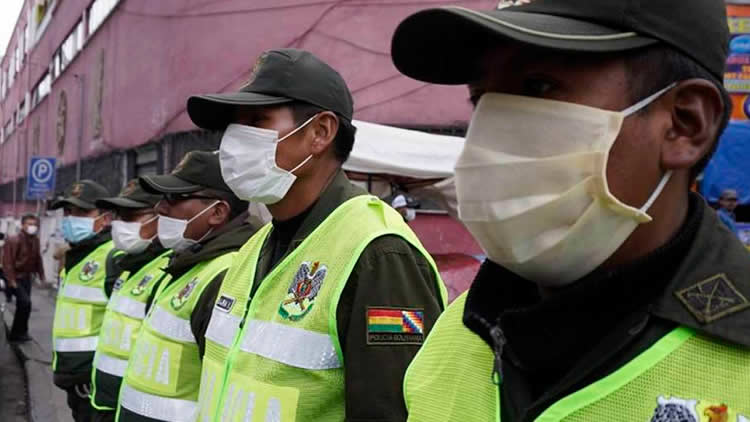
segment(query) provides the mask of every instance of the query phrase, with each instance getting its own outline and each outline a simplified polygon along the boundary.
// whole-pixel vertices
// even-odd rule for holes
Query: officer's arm
[[[122,269],[119,264],[121,259],[125,256],[125,253],[116,249],[111,249],[106,258],[106,265],[105,263],[106,272],[104,284],[104,290],[107,297],[110,297],[118,278],[122,273]]]
[[[212,311],[225,275],[227,271],[223,271],[213,279],[203,291],[191,315],[191,328],[198,345],[200,358],[202,359],[205,351],[205,336],[211,316]]]
[[[364,251],[356,265],[341,296],[337,311],[339,336],[344,356],[345,374],[346,420],[350,422],[363,421],[405,421],[407,416],[402,393],[403,376],[409,364],[419,349],[421,342],[443,309],[433,273],[427,261],[410,245],[402,239],[394,236],[387,236],[374,240]],[[377,334],[375,328],[368,325],[368,315],[373,316],[380,311],[402,311],[414,311],[423,317],[424,323],[423,335],[394,336]]]

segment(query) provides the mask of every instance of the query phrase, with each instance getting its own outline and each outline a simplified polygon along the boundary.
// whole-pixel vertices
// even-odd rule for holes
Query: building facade
[[[465,127],[470,111],[464,88],[428,85],[403,77],[392,64],[389,55],[392,31],[403,18],[420,9],[441,5],[435,1],[359,0],[351,1],[295,0],[26,0],[0,68],[0,217],[37,209],[37,203],[25,200],[25,179],[30,156],[53,156],[58,159],[57,190],[61,190],[78,177],[95,179],[115,191],[129,178],[140,174],[169,170],[187,149],[217,147],[219,135],[197,131],[184,110],[187,97],[197,93],[230,91],[238,88],[247,78],[257,56],[267,48],[294,47],[312,51],[342,73],[354,95],[356,119],[401,126],[451,130]],[[492,8],[495,0],[446,1],[476,8]]]

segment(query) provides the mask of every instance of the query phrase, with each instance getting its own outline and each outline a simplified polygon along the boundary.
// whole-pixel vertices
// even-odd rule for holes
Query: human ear
[[[667,169],[688,169],[692,167],[711,151],[712,146],[716,140],[725,106],[720,91],[712,82],[702,79],[691,79],[679,83],[665,98],[670,109],[671,123],[665,132],[661,153],[662,168]]]
[[[220,226],[228,221],[230,216],[231,210],[228,204],[222,201],[218,203],[209,211],[208,224],[212,227]]]
[[[338,117],[332,112],[326,111],[320,113],[312,123],[313,138],[311,148],[311,153],[317,156],[322,154],[330,147],[338,131],[339,126]]]

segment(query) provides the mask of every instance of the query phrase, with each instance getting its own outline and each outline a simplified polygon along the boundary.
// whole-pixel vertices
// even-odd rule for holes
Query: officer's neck
[[[319,163],[319,167],[314,170],[306,177],[298,177],[295,182],[282,200],[274,204],[266,205],[274,220],[282,222],[293,218],[299,215],[305,211],[316,202],[334,178],[338,171],[340,166],[338,162],[332,160],[323,163]]]

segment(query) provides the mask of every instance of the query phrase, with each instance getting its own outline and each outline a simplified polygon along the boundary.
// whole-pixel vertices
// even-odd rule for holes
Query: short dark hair
[[[26,213],[28,214],[24,214],[21,219],[21,224],[25,224],[28,220],[32,219],[38,222],[40,221],[38,216],[34,214],[30,213]]]
[[[355,138],[356,128],[348,119],[336,113],[339,123],[338,130],[333,140],[334,146],[334,155],[341,163],[345,162],[348,158],[353,148]],[[295,101],[287,105],[291,110],[296,125],[300,125],[313,116],[326,110],[317,106],[301,101]]]
[[[634,51],[627,56],[625,62],[628,75],[631,104],[649,96],[672,83],[690,79],[704,79],[713,83],[721,93],[724,106],[723,116],[714,142],[708,154],[702,158],[691,170],[690,175],[691,182],[703,171],[713,155],[718,145],[719,138],[728,124],[731,115],[732,105],[731,98],[721,82],[710,72],[687,55],[667,45],[661,44]]]

